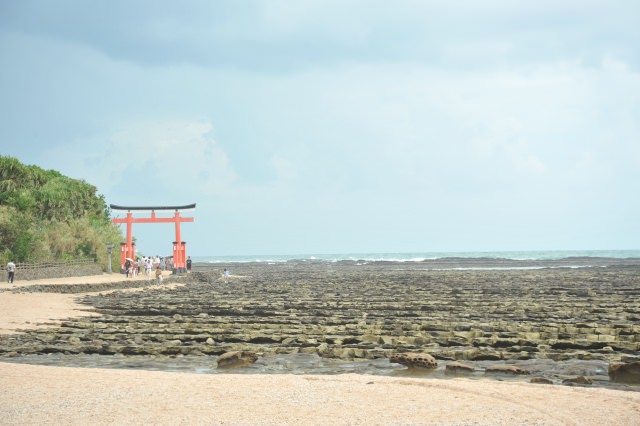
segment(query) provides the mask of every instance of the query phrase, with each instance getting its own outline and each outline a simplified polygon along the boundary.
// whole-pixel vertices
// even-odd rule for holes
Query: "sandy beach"
[[[294,425],[298,424],[375,425],[403,424],[464,425],[637,425],[640,418],[640,393],[513,383],[495,383],[461,380],[400,379],[358,375],[318,376],[270,375],[202,375],[123,370],[87,369],[17,365],[0,363],[0,404],[3,408],[2,424],[66,424],[70,425],[145,424],[219,424]]]
[[[38,293],[23,293],[10,291],[23,289],[27,287],[39,285],[75,285],[109,283],[124,281],[134,281],[142,283],[146,282],[146,277],[142,276],[128,279],[120,274],[106,274],[80,277],[56,278],[36,280],[15,280],[12,286],[6,283],[0,284],[0,334],[11,334],[18,333],[18,330],[44,328],[58,325],[61,319],[86,316],[92,316],[97,314],[87,311],[87,306],[75,302],[80,294]],[[165,276],[169,276],[169,272],[165,272]]]
[[[278,375],[198,374],[126,370],[53,367],[0,362],[0,405],[2,413],[0,424],[22,425],[53,424],[279,424],[412,424],[481,425],[509,424],[536,425],[640,425],[640,393],[606,389],[462,379],[436,380],[347,374],[341,375]],[[77,294],[14,293],[6,291],[0,293],[0,335],[32,327],[53,327],[60,319],[91,314],[87,306],[76,303]],[[16,281],[16,286],[86,283],[122,280],[122,276],[116,275],[22,282]]]

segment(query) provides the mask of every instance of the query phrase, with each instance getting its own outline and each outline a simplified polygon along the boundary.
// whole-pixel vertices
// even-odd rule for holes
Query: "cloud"
[[[55,155],[68,141],[60,140],[45,158],[58,158],[63,164],[68,155],[87,155],[74,161],[89,164],[75,176],[87,170],[106,177],[97,182],[105,192],[126,184],[125,176],[131,172],[140,181],[162,182],[165,189],[180,185],[165,176],[172,161],[191,165],[182,169],[183,180],[199,187],[202,195],[256,190],[281,194],[286,189],[290,194],[354,192],[368,193],[373,188],[390,193],[400,186],[412,191],[469,192],[469,188],[492,190],[514,180],[521,184],[565,179],[582,152],[591,152],[600,164],[623,162],[629,170],[637,160],[637,98],[632,95],[640,90],[639,75],[624,60],[607,55],[596,68],[572,60],[474,70],[453,70],[418,62],[364,62],[278,75],[211,70],[192,67],[168,67],[151,70],[110,60],[103,56],[68,45],[51,50],[52,44],[29,39],[30,47],[47,53],[57,87],[66,87],[73,95],[70,102],[61,89],[40,99],[38,90],[26,95],[37,113],[31,127],[44,132],[56,124],[66,133],[78,122],[84,129],[71,137],[76,143],[69,154]],[[585,171],[583,176],[572,178],[587,185],[596,178]],[[81,77],[64,77],[80,66],[86,73]],[[79,144],[90,143],[98,154],[94,156]],[[64,59],[58,66],[52,58],[58,54]],[[211,122],[217,123],[215,140]],[[19,121],[10,119],[7,129]],[[46,64],[33,60],[40,69]],[[45,81],[37,83],[50,90]],[[60,137],[56,130],[50,137]]]
[[[435,63],[454,68],[479,68],[511,61],[537,63],[571,57],[597,61],[606,52],[614,48],[616,54],[639,67],[640,57],[635,46],[640,34],[634,19],[640,12],[640,6],[634,0],[621,0],[604,3],[597,1],[536,2],[486,1],[481,3],[433,1],[403,1],[390,5],[386,2],[358,0],[346,1],[311,1],[299,2],[264,0],[243,1],[186,1],[178,5],[172,2],[142,1],[138,2],[116,1],[94,4],[73,0],[61,0],[54,3],[43,1],[28,1],[6,4],[0,16],[0,26],[16,31],[64,40],[88,46],[113,58],[147,66],[162,66],[189,63],[197,66],[252,70],[260,69],[264,72],[294,71],[344,63],[383,60],[410,62]]]
[[[165,204],[189,202],[193,199],[218,195],[230,190],[237,178],[229,158],[213,137],[213,126],[211,122],[192,120],[175,120],[162,122],[146,121],[121,125],[107,133],[95,135],[89,139],[75,141],[72,151],[61,153],[57,148],[44,153],[53,163],[73,163],[75,172],[81,176],[86,176],[113,200],[124,199],[134,203],[140,198],[153,199]],[[87,150],[88,145],[92,147],[91,151]]]
[[[90,181],[113,203],[138,205],[198,202],[197,235],[222,234],[236,252],[305,246],[374,247],[429,244],[461,248],[467,238],[478,246],[505,227],[516,231],[524,222],[538,224],[536,241],[542,241],[548,226],[567,227],[567,242],[592,223],[627,214],[630,224],[639,204],[630,194],[640,168],[640,99],[638,2],[519,2],[491,0],[483,2],[403,1],[396,4],[374,1],[262,1],[112,2],[96,4],[64,0],[54,3],[43,1],[5,2],[0,6],[0,46],[4,59],[0,74],[0,110],[5,118],[0,138],[21,160]],[[585,212],[599,219],[574,221]],[[559,225],[549,219],[557,208]]]
[[[271,158],[270,163],[271,167],[274,169],[276,176],[280,179],[289,180],[295,178],[297,174],[295,165],[290,161],[288,159],[276,154]]]

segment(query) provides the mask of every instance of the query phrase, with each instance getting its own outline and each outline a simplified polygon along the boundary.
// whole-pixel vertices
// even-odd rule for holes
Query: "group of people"
[[[144,269],[145,275],[149,281],[152,276],[152,271],[155,267],[155,277],[159,284],[162,280],[163,269],[164,270],[172,266],[171,262],[165,262],[164,258],[159,256],[153,257],[145,257],[134,260],[128,259],[126,261],[124,267],[127,277],[135,278],[136,276],[140,274],[141,269]]]

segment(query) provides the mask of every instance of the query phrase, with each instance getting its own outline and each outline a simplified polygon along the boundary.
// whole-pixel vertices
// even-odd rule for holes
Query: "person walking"
[[[225,284],[228,283],[229,277],[229,273],[228,269],[225,268],[223,273],[224,277],[224,280]]]
[[[15,274],[16,266],[13,260],[10,260],[7,265],[8,279],[8,283],[13,283]]]
[[[149,280],[151,279],[152,262],[151,258],[146,258],[145,261],[144,265],[145,269],[145,273],[148,281]]]
[[[192,261],[189,255],[188,258],[186,262],[187,269],[187,273],[191,273],[192,265]]]
[[[162,270],[158,264],[155,273],[157,284],[161,284],[162,282],[163,277],[162,273],[163,274]]]
[[[124,266],[126,273],[126,277],[129,278],[131,273],[131,261],[127,259]]]

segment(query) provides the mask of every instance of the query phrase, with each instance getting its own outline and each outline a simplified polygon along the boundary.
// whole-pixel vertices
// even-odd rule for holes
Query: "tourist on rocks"
[[[188,258],[186,262],[187,269],[187,273],[190,273],[192,268],[192,261],[189,255]]]
[[[15,274],[16,266],[13,260],[10,260],[7,265],[8,279],[8,283],[12,284],[13,283]]]
[[[225,268],[223,272],[224,278],[225,285],[227,282],[228,284],[229,277],[229,273],[228,269]]]
[[[157,284],[159,284],[161,283],[163,278],[162,274],[163,274],[162,270],[158,264],[155,273]]]

